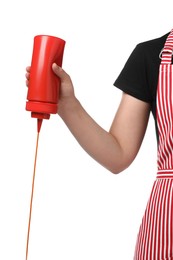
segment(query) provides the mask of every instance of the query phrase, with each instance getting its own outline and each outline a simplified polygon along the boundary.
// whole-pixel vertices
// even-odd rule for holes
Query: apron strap
[[[161,60],[161,64],[172,64],[173,47],[173,29],[172,29],[166,40],[164,47],[161,51],[159,56]]]

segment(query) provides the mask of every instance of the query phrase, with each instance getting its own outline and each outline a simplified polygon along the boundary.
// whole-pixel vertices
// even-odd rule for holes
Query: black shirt
[[[169,32],[163,36],[159,38],[140,43],[136,47],[131,54],[120,74],[114,83],[114,85],[126,93],[131,95],[143,101],[150,103],[155,121],[156,121],[156,97],[157,85],[158,81],[159,67],[161,60],[159,57],[161,51],[169,34]]]

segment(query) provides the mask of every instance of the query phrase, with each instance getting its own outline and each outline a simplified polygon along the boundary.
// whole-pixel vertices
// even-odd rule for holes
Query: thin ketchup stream
[[[33,199],[34,191],[34,187],[36,171],[37,155],[38,151],[39,135],[42,123],[42,119],[37,119],[37,133],[36,148],[35,153],[34,166],[32,182],[32,188],[31,192],[30,207],[29,215],[28,228],[27,236],[26,251],[26,260],[28,259],[28,253],[29,245],[30,229],[31,224],[32,210]]]

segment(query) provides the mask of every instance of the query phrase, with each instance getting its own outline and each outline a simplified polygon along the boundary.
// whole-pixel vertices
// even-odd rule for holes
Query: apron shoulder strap
[[[159,56],[161,60],[161,64],[172,64],[173,47],[173,29],[172,29],[168,36],[164,45],[164,47],[161,51]]]

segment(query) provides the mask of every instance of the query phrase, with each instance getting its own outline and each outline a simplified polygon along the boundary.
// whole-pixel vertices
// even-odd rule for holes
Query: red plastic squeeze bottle
[[[63,54],[65,45],[65,41],[59,38],[53,36],[45,35],[38,35],[34,37],[34,43],[32,57],[29,84],[27,97],[26,108],[27,111],[31,111],[31,116],[38,119],[37,121],[38,131],[39,133],[43,119],[49,119],[51,114],[56,114],[58,109],[59,88],[60,82],[59,78],[56,76],[52,70],[52,65],[54,62],[61,66],[62,66]]]
[[[30,229],[32,210],[32,206],[34,190],[35,174],[36,170],[37,152],[38,148],[39,134],[41,127],[43,119],[49,119],[51,114],[56,114],[58,109],[59,89],[60,84],[60,80],[54,73],[52,69],[52,65],[54,62],[61,66],[62,66],[62,62],[65,43],[65,41],[59,38],[53,36],[43,35],[38,35],[34,37],[34,44],[31,65],[29,84],[27,97],[26,108],[27,111],[31,111],[31,115],[33,118],[37,118],[37,138],[35,156],[31,195],[29,216],[27,237],[26,250],[26,260],[28,259],[28,253],[29,241]]]

